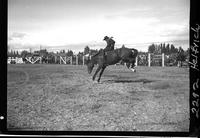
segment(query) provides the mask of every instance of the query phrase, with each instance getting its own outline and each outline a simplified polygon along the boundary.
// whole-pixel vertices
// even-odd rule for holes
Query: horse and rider
[[[94,55],[92,56],[90,60],[88,60],[87,65],[88,73],[90,74],[92,71],[95,64],[98,64],[98,67],[92,79],[95,80],[95,78],[98,72],[100,71],[99,77],[98,80],[99,83],[101,76],[103,73],[105,69],[108,65],[112,65],[117,63],[121,61],[125,62],[127,67],[131,69],[134,73],[136,71],[135,69],[135,65],[136,59],[138,52],[136,49],[132,48],[127,48],[123,46],[121,47],[123,48],[114,49],[115,43],[115,42],[112,37],[105,36],[103,40],[106,41],[107,45],[106,48],[102,49]]]

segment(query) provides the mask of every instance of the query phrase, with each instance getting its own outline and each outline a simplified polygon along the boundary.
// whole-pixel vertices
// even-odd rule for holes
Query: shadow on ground
[[[141,82],[145,84],[146,83],[156,82],[155,81],[155,80],[142,79],[134,80],[130,80],[122,79],[124,80],[119,79],[117,80],[107,80],[103,82],[112,83],[140,83]]]

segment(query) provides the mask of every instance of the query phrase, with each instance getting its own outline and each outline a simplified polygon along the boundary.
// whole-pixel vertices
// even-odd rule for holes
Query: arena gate
[[[160,54],[156,54],[148,53],[148,64],[149,68],[151,66],[160,66],[164,67],[165,66],[164,61],[165,63],[165,57],[164,53]]]

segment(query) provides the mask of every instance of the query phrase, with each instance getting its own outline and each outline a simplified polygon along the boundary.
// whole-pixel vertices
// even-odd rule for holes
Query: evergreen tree
[[[148,49],[149,54],[150,53],[154,53],[156,49],[156,48],[155,44],[153,44],[149,46]]]
[[[178,50],[179,53],[183,53],[184,51],[181,46],[180,46]]]
[[[10,57],[11,56],[11,52],[7,51],[7,57]]]
[[[178,50],[178,54],[177,59],[179,61],[184,61],[186,58],[186,54],[185,56],[184,51],[181,46],[180,46]]]
[[[84,49],[84,54],[86,54],[84,55],[89,54],[90,50],[90,49],[87,45]]]
[[[176,53],[176,49],[172,43],[171,45],[171,49],[170,53]]]
[[[190,49],[189,47],[185,52],[186,59],[189,61],[189,57]]]
[[[162,51],[163,47],[163,44],[161,42],[160,48],[160,52],[163,53],[163,49]]]
[[[169,54],[170,48],[169,44],[167,44],[165,53],[168,55]]]
[[[10,56],[13,57],[13,50],[11,48]]]
[[[16,56],[19,57],[19,53],[20,52],[16,51]]]
[[[24,58],[26,57],[26,54],[27,56],[29,52],[25,50],[24,49],[21,53],[21,57]]]
[[[72,50],[67,50],[69,51],[65,54],[68,56],[73,56],[74,55]]]
[[[165,53],[166,55],[166,51],[165,44],[164,42],[162,49],[162,53]]]
[[[60,50],[60,53],[65,53],[65,50]]]
[[[158,45],[158,53],[160,54],[161,53],[161,49],[162,43]]]
[[[13,56],[16,57],[16,53],[14,49],[13,54]]]

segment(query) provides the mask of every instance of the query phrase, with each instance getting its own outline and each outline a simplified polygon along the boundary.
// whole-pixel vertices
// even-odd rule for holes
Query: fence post
[[[151,57],[149,52],[148,54],[148,65],[150,68],[151,64]]]
[[[84,64],[84,54],[83,56],[83,66]]]
[[[78,65],[78,56],[76,54],[76,65]]]
[[[70,62],[72,66],[73,63],[72,60],[72,56],[69,58],[71,58]]]
[[[56,56],[54,56],[55,62],[55,64],[57,60]]]
[[[40,64],[42,64],[42,57],[40,57]]]
[[[48,63],[48,55],[47,57],[47,65]]]
[[[164,53],[162,53],[162,67],[164,67]]]
[[[135,66],[138,66],[138,55],[136,58]]]

